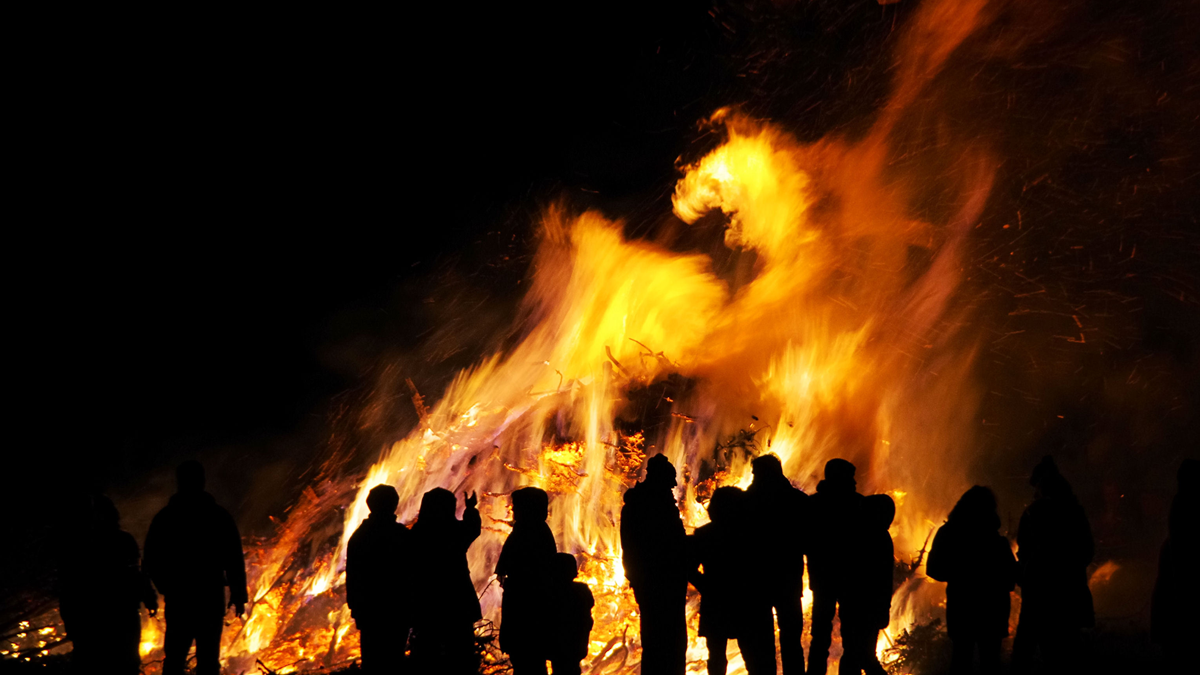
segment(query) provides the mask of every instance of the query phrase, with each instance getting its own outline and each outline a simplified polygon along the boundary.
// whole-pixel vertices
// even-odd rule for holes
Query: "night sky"
[[[13,106],[20,111],[17,208],[10,207],[9,330],[15,336],[4,512],[18,515],[6,528],[5,591],[43,584],[47,521],[64,517],[62,492],[103,492],[131,505],[125,525],[135,533],[169,494],[172,466],[190,456],[207,462],[213,493],[234,512],[247,532],[266,534],[349,417],[353,418],[388,364],[398,366],[428,398],[508,330],[530,259],[537,210],[558,198],[627,218],[630,236],[650,236],[667,213],[678,160],[697,159],[712,143],[695,122],[732,103],[809,141],[834,132],[853,137],[867,128],[889,90],[889,47],[916,3],[830,2],[812,3],[621,2],[489,8],[434,4],[383,13],[261,12],[49,17],[33,23]],[[1029,458],[1051,449],[1095,481],[1080,493],[1121,533],[1136,525],[1161,538],[1157,517],[1172,492],[1173,465],[1194,449],[1200,378],[1195,351],[1197,304],[1200,59],[1188,37],[1200,33],[1198,11],[1188,2],[1065,2],[1034,12],[1015,2],[938,86],[957,133],[989,136],[1003,161],[978,245],[969,293],[997,340],[979,370],[995,387],[982,412],[1015,433],[989,428],[980,473],[1021,485]],[[1080,314],[1092,307],[1095,352],[1056,340],[1055,319]],[[1148,506],[1110,506],[1106,491],[1133,485],[1152,495]],[[416,418],[402,400],[388,429],[401,435]],[[373,461],[384,437],[354,453],[363,467]],[[1020,213],[1023,237],[999,228]],[[1108,418],[1113,409],[1138,418],[1123,426]],[[1047,355],[1030,376],[1026,354]],[[1035,404],[1015,393],[1041,386]]]
[[[723,65],[715,54],[722,35],[703,3],[665,3],[648,12],[635,3],[474,9],[429,5],[384,13],[266,13],[45,17],[24,62],[20,228],[9,250],[14,350],[16,409],[8,485],[1,493],[5,512],[47,516],[15,519],[8,541],[20,555],[3,555],[5,585],[44,577],[47,521],[62,518],[62,492],[102,492],[126,502],[148,494],[145,512],[124,514],[126,528],[137,533],[170,493],[174,464],[193,456],[207,462],[211,489],[249,531],[265,534],[305,481],[303,473],[323,458],[339,414],[357,405],[382,366],[428,342],[431,331],[472,311],[471,339],[481,344],[507,325],[525,273],[538,209],[563,195],[631,201],[661,212],[694,123],[716,107]],[[406,374],[433,396],[455,371],[478,356],[462,350],[415,363]],[[375,459],[379,444],[357,457],[363,466]]]

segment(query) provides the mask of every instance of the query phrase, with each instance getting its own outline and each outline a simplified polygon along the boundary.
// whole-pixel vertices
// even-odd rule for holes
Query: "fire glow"
[[[966,484],[959,449],[971,444],[978,391],[971,379],[975,336],[969,333],[969,306],[955,295],[964,266],[963,243],[981,214],[993,180],[986,147],[960,148],[955,176],[940,187],[951,205],[938,222],[913,218],[909,178],[888,173],[890,145],[902,113],[981,19],[983,2],[927,2],[898,48],[895,91],[868,134],[859,140],[828,138],[806,146],[770,124],[721,109],[707,123],[724,134],[725,142],[687,168],[674,189],[674,214],[690,227],[724,227],[724,243],[752,271],[740,283],[717,276],[709,255],[626,238],[622,223],[592,210],[578,214],[562,204],[544,212],[520,329],[524,339],[459,374],[432,409],[414,396],[421,422],[388,450],[360,481],[337,479],[337,467],[326,467],[288,514],[274,538],[247,546],[251,601],[246,619],[226,628],[222,654],[231,670],[251,670],[257,661],[280,673],[335,666],[358,656],[357,636],[344,601],[344,552],[349,535],[366,516],[365,493],[379,482],[397,486],[402,522],[414,520],[422,493],[435,487],[479,493],[484,532],[467,554],[486,620],[500,624],[500,590],[490,577],[511,520],[508,494],[529,484],[551,493],[550,523],[560,550],[574,553],[597,602],[586,673],[634,673],[640,658],[636,604],[622,574],[618,521],[623,491],[635,482],[645,456],[663,451],[682,472],[678,497],[687,530],[707,522],[702,503],[717,485],[748,485],[752,454],[775,452],[794,483],[812,493],[825,460],[842,456],[858,464],[860,492],[891,492],[900,506],[893,534],[901,563],[913,561]],[[899,631],[940,611],[942,588],[915,575],[895,593],[891,624],[879,643],[882,654]],[[142,654],[148,663],[161,659],[162,616],[144,619]],[[696,635],[696,596],[689,602],[690,670],[701,673],[707,647]],[[328,513],[345,506],[344,520],[330,525]],[[739,657],[730,666],[744,673]]]

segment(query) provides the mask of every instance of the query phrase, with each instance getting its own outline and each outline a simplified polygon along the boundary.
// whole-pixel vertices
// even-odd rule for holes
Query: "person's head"
[[[991,489],[984,486],[976,485],[966,491],[953,508],[948,517],[948,522],[966,525],[985,526],[991,529],[999,529],[1000,523],[996,497]]]
[[[97,526],[103,528],[119,528],[119,522],[120,518],[118,510],[112,500],[104,496],[98,496],[93,500],[92,509],[93,522]]]
[[[563,552],[555,553],[551,561],[550,573],[555,581],[562,583],[568,583],[574,580],[578,574],[578,567],[576,559],[572,554]]]
[[[1059,470],[1052,456],[1046,454],[1039,463],[1034,468],[1030,477],[1030,485],[1038,489],[1044,481],[1049,477],[1055,475],[1059,475]]]
[[[176,470],[177,486],[178,493],[198,493],[204,491],[205,485],[205,472],[203,467],[197,460],[187,460],[179,465]]]
[[[754,482],[773,482],[784,477],[782,465],[779,457],[772,453],[768,453],[755,458],[751,463],[752,473]]]
[[[399,495],[393,486],[381,483],[370,490],[366,499],[366,503],[372,516],[388,518],[394,516],[399,504]]]
[[[850,462],[844,459],[835,458],[830,460],[825,464],[824,471],[824,478],[827,485],[839,489],[845,489],[854,490],[856,483],[855,477],[856,467]]]
[[[443,488],[435,488],[430,490],[423,495],[418,517],[418,523],[433,523],[454,520],[457,507],[457,499],[453,493]]]
[[[548,516],[549,497],[545,491],[536,487],[524,487],[514,491],[511,496],[511,501],[514,520],[519,523],[545,521]]]
[[[1038,498],[1044,498],[1066,500],[1072,500],[1075,498],[1071,487],[1067,479],[1057,472],[1055,472],[1044,477],[1038,484],[1035,491]]]
[[[723,486],[714,490],[707,507],[708,514],[712,522],[724,522],[736,516],[739,503],[745,493],[737,487],[731,486]]]
[[[1183,461],[1177,473],[1178,489],[1180,493],[1194,493],[1200,490],[1200,461],[1190,458]]]
[[[887,530],[891,525],[895,517],[896,511],[895,503],[891,496],[884,494],[875,494],[864,498],[862,504],[863,512],[866,524],[869,528]]]
[[[646,482],[671,488],[675,487],[677,484],[675,468],[664,454],[660,453],[650,458],[647,462],[646,469]]]

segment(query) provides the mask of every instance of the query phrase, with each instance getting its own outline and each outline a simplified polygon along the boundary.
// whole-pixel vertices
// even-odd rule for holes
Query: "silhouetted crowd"
[[[144,604],[153,616],[159,607],[155,587],[164,598],[167,629],[165,637],[163,675],[183,675],[194,642],[196,675],[218,675],[220,642],[227,607],[243,615],[248,600],[243,549],[239,532],[232,516],[205,491],[205,471],[197,461],[186,461],[177,468],[177,492],[153,519],[143,546],[141,566],[136,540],[119,528],[119,516],[111,501],[100,497],[93,503],[91,528],[79,538],[78,547],[69,547],[60,566],[60,611],[73,648],[73,661],[80,673],[133,674],[141,672],[139,607]]]
[[[839,615],[843,649],[839,672],[884,673],[874,653],[879,632],[889,624],[895,558],[889,530],[896,506],[889,495],[862,496],[856,492],[855,467],[845,460],[833,459],[825,466],[825,477],[811,496],[794,487],[785,476],[779,459],[773,455],[758,456],[752,463],[752,484],[744,491],[732,486],[715,489],[707,505],[710,522],[686,536],[674,495],[676,470],[661,453],[648,460],[645,480],[627,491],[621,517],[623,562],[641,614],[642,672],[678,675],[685,672],[687,643],[685,609],[688,581],[700,592],[699,634],[707,639],[709,675],[727,672],[727,641],[736,640],[749,674],[775,674],[780,664],[785,675],[826,672],[835,615]],[[803,628],[802,595],[806,559],[812,598],[811,642],[806,670],[802,640]]]
[[[754,458],[749,488],[718,487],[707,502],[710,522],[687,535],[675,495],[676,469],[661,453],[646,461],[644,480],[626,491],[620,521],[623,568],[639,609],[642,675],[682,675],[687,657],[686,603],[689,583],[699,592],[699,635],[707,639],[709,675],[727,673],[727,642],[735,640],[749,674],[821,675],[826,672],[836,616],[842,643],[838,674],[885,673],[875,654],[880,631],[889,625],[898,567],[889,530],[897,511],[891,496],[858,494],[853,463],[830,459],[812,496],[793,486],[774,454]],[[177,492],[153,520],[140,557],[135,538],[120,529],[118,509],[106,497],[95,498],[60,566],[60,608],[79,673],[139,673],[140,606],[155,614],[162,594],[166,617],[164,675],[181,675],[195,644],[195,674],[217,675],[224,618],[230,608],[243,615],[248,602],[243,548],[235,520],[206,491],[203,467],[192,460],[177,467]],[[1031,475],[1034,499],[1020,519],[1016,555],[1001,528],[996,498],[989,488],[975,485],[961,497],[934,538],[925,564],[928,577],[946,583],[946,628],[953,644],[952,673],[1000,672],[1002,641],[1008,636],[1012,590],[1020,585],[1020,614],[1011,656],[1014,672],[1032,672],[1038,659],[1051,674],[1077,671],[1083,630],[1095,624],[1087,571],[1095,552],[1087,516],[1051,457],[1045,457]],[[425,494],[411,529],[396,520],[399,493],[387,484],[368,492],[369,515],[349,538],[346,560],[346,600],[359,631],[364,672],[464,675],[480,669],[474,628],[481,614],[466,552],[482,532],[476,497],[464,495],[461,519],[456,494],[438,487]],[[559,552],[547,521],[551,502],[545,490],[526,486],[511,493],[513,522],[494,569],[502,594],[500,643],[516,675],[579,674],[589,646],[594,600],[572,554]],[[1200,578],[1194,566],[1200,552],[1200,462],[1187,459],[1181,466],[1152,602],[1152,637],[1163,649],[1172,672],[1189,672],[1184,653],[1200,629]],[[802,601],[806,563],[812,599],[809,654],[805,663]]]

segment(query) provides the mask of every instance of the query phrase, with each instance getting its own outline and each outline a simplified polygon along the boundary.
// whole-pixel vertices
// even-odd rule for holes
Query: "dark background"
[[[13,104],[22,117],[10,130],[21,151],[8,257],[13,407],[2,512],[13,514],[0,561],[4,591],[45,586],[55,521],[75,517],[67,493],[107,493],[123,505],[125,526],[139,536],[171,490],[173,465],[193,456],[207,463],[211,489],[251,534],[267,534],[328,448],[341,418],[363,402],[384,360],[409,363],[407,373],[428,396],[479,355],[464,346],[484,343],[505,328],[528,263],[537,209],[564,194],[666,204],[675,168],[697,120],[710,112],[728,67],[716,56],[722,36],[704,2],[477,8],[426,5],[381,13],[272,12],[61,15],[31,19]],[[423,359],[407,357],[453,320],[463,325],[462,345]],[[354,454],[360,466],[374,460],[383,440]],[[409,405],[398,410],[397,430],[411,423]]]
[[[631,236],[651,235],[667,212],[678,160],[696,159],[714,141],[695,124],[719,106],[737,105],[810,141],[832,132],[854,137],[868,127],[890,84],[890,47],[917,3],[829,2],[615,2],[486,9],[424,6],[383,13],[272,12],[63,15],[30,20],[9,105],[20,114],[8,133],[19,150],[9,233],[10,427],[2,508],[9,516],[0,573],[5,594],[46,584],[46,541],[56,520],[72,517],[63,492],[105,492],[125,506],[126,527],[136,533],[171,492],[171,467],[190,456],[207,462],[213,490],[249,533],[266,535],[344,427],[352,425],[390,363],[433,398],[452,374],[506,335],[532,250],[537,210],[556,198],[626,217]],[[1011,4],[941,78],[934,91],[941,118],[915,122],[922,130],[948,124],[952,138],[986,137],[1002,159],[965,293],[995,341],[980,361],[980,377],[990,385],[978,474],[1017,494],[1035,457],[1057,451],[1118,554],[1160,540],[1175,465],[1195,447],[1197,388],[1196,235],[1200,66],[1193,44],[1198,12],[1189,2]],[[406,400],[397,400],[384,431],[351,443],[356,463],[367,465],[386,439],[416,420]],[[1081,313],[1093,332],[1085,349],[1059,338]],[[1002,229],[1021,212],[1021,233]],[[1116,501],[1136,488],[1137,506]]]

